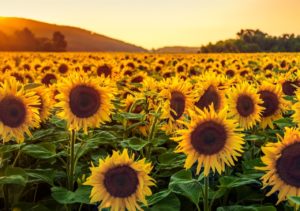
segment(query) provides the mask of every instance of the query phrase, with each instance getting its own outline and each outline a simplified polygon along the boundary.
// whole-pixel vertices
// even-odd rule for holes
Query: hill
[[[46,37],[51,38],[53,33],[56,31],[60,31],[64,35],[68,44],[67,51],[89,51],[93,52],[97,51],[120,52],[146,52],[147,50],[143,48],[115,39],[86,30],[80,28],[46,23],[38,21],[23,18],[7,17],[0,17],[0,30],[6,34],[11,34],[18,30],[24,29],[26,27],[30,29],[36,36],[41,37]]]
[[[177,46],[169,46],[160,48],[154,50],[154,52],[161,53],[197,53],[199,51],[200,47],[193,47]]]

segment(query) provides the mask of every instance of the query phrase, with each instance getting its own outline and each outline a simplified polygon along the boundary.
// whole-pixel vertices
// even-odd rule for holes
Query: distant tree
[[[62,33],[57,31],[53,33],[53,37],[52,38],[53,44],[55,51],[60,51],[58,52],[66,51],[67,43],[65,39],[65,37]]]
[[[25,29],[15,31],[13,35],[9,36],[4,33],[0,31],[0,51],[55,51],[66,51],[67,43],[65,39],[65,37],[62,33],[58,32],[53,33],[53,35],[52,39],[47,38],[43,37],[42,38],[38,37],[37,38],[31,30],[27,28],[23,28]]]
[[[13,35],[11,44],[15,50],[28,51],[37,51],[38,49],[38,41],[35,36],[28,28],[25,28],[22,30],[15,31],[14,35]]]
[[[5,51],[9,49],[9,42],[8,37],[4,32],[0,31],[0,50]]]
[[[210,43],[208,45],[200,47],[200,52],[204,53],[217,52],[279,52],[277,51],[284,52],[300,52],[300,36],[296,36],[293,34],[284,34],[278,37],[269,35],[257,29],[256,30],[250,29],[242,29],[237,34],[237,39],[231,39],[223,41],[219,41],[214,44]]]

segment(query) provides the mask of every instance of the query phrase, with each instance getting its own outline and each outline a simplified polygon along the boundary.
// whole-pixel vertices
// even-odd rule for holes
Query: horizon
[[[165,47],[183,46],[184,47],[198,47],[221,40],[235,38],[237,32],[243,29],[259,29],[271,35],[277,36],[287,33],[300,34],[300,27],[297,22],[300,18],[300,13],[296,11],[300,9],[300,1],[294,0],[288,0],[284,2],[280,0],[267,0],[263,2],[256,0],[245,0],[242,4],[238,4],[238,0],[230,0],[225,3],[221,0],[207,1],[202,0],[198,1],[194,0],[190,0],[183,2],[179,0],[172,1],[166,0],[163,2],[154,1],[150,2],[142,2],[135,0],[129,0],[125,3],[120,0],[103,0],[99,1],[91,0],[87,3],[80,3],[79,0],[72,1],[68,0],[61,1],[55,0],[43,0],[43,4],[37,0],[30,0],[23,2],[20,0],[7,1],[0,9],[0,16],[5,17],[15,17],[29,19],[54,24],[81,28],[89,31],[139,46],[150,50]]]

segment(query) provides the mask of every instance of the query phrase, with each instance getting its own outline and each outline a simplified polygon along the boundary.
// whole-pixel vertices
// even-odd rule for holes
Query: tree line
[[[0,51],[46,51],[61,52],[66,51],[67,45],[67,41],[66,43],[65,37],[62,33],[58,31],[54,32],[51,39],[44,37],[36,37],[34,33],[27,28],[23,28],[25,29],[15,31],[12,35],[8,35],[1,31],[0,32]]]
[[[211,53],[232,52],[240,53],[244,52],[246,53],[249,52],[300,52],[300,35],[290,34],[284,34],[280,36],[272,36],[259,30],[243,29],[235,35],[237,35],[237,39],[230,39],[223,41],[219,41],[214,44],[210,43],[201,47],[199,51],[201,53]]]

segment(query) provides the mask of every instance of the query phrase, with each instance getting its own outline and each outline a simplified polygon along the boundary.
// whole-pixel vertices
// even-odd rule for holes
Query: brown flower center
[[[42,83],[48,86],[52,84],[54,80],[55,81],[57,79],[55,75],[51,73],[49,73],[45,75],[42,80]]]
[[[0,103],[0,121],[2,121],[4,125],[12,128],[16,128],[20,126],[25,122],[26,116],[26,108],[23,102],[20,100],[16,98],[12,97],[5,97]]]
[[[100,76],[101,76],[103,73],[105,77],[111,76],[112,72],[111,68],[107,65],[101,65],[103,66],[99,66],[97,70],[97,75]]]
[[[262,116],[264,117],[268,117],[271,116],[276,113],[276,112],[279,108],[279,101],[278,96],[274,93],[270,91],[265,90],[263,91],[259,91],[260,96],[263,101],[263,104],[260,105],[266,109],[262,112]]]
[[[98,91],[91,87],[85,85],[81,85],[72,89],[72,90],[69,97],[70,99],[69,103],[71,110],[73,114],[80,118],[87,118],[92,116],[97,112],[99,108],[101,103],[101,99],[99,95]]]
[[[138,77],[134,77],[131,81],[133,83],[140,83],[145,79],[141,76],[136,76]]]
[[[277,161],[276,164],[276,169],[279,176],[283,181],[289,185],[299,188],[300,188],[300,143],[298,142],[288,146],[282,151],[281,156]]]
[[[176,120],[180,118],[184,112],[185,108],[185,97],[182,93],[177,91],[173,91],[171,94],[170,106],[172,110],[171,111],[171,116]]]
[[[295,94],[296,89],[297,91],[297,87],[295,87],[299,85],[299,82],[295,81],[294,82],[290,81],[285,81],[282,85],[282,89],[284,94],[290,96],[296,95]]]
[[[248,117],[250,115],[254,112],[254,105],[253,101],[251,97],[246,95],[240,95],[237,100],[237,102],[236,107],[239,114],[240,115],[244,117]]]
[[[220,97],[218,93],[214,87],[213,86],[209,86],[209,87],[204,93],[201,97],[197,103],[196,101],[196,106],[200,109],[208,108],[210,104],[211,105],[213,103],[215,111],[216,110],[218,110],[220,106]]]
[[[235,72],[234,71],[229,69],[229,70],[226,71],[226,75],[229,77],[233,77],[235,74]]]
[[[226,130],[222,124],[212,121],[208,121],[198,125],[191,134],[191,143],[194,148],[199,154],[210,155],[215,154],[222,150],[225,145],[227,138],[227,134]]]
[[[104,178],[104,185],[106,189],[113,197],[124,198],[128,197],[135,193],[137,189],[139,183],[137,174],[135,170],[130,167],[126,165],[122,166],[118,166],[111,169],[106,172]]]
[[[61,64],[58,69],[59,72],[63,74],[67,72],[68,70],[68,66],[65,64]]]

